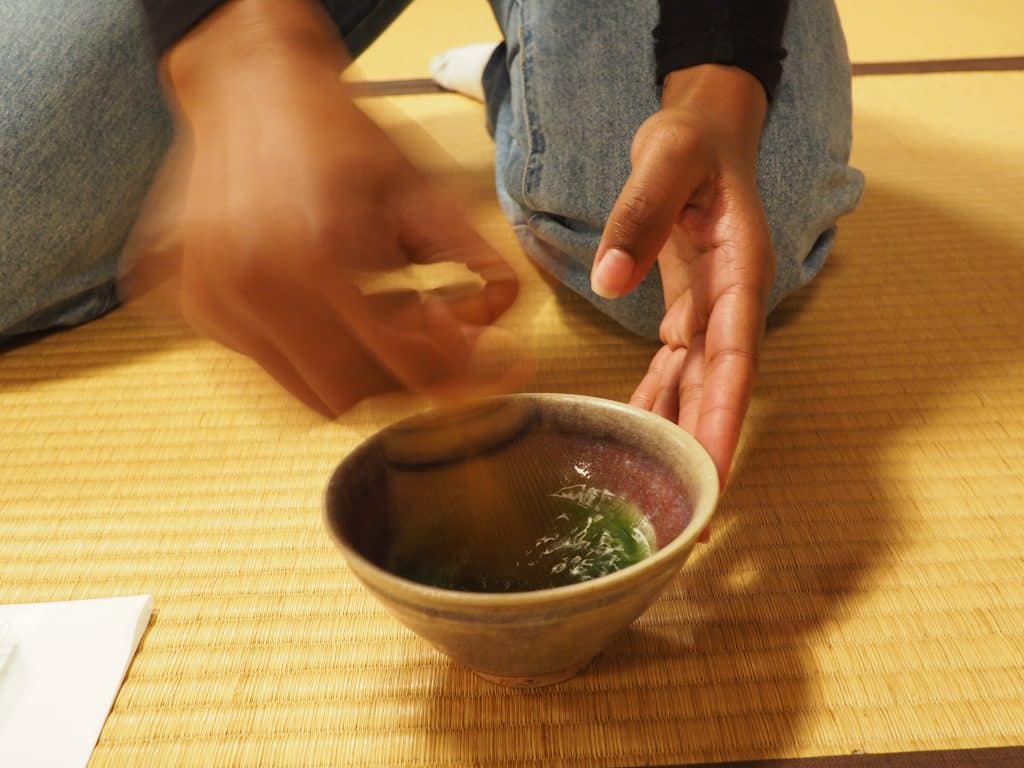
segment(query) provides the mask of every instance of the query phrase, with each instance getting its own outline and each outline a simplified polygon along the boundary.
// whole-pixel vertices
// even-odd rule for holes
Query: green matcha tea
[[[607,491],[585,486],[577,486],[534,499],[529,515],[536,519],[533,542],[517,558],[497,557],[484,562],[469,548],[455,543],[449,548],[433,544],[423,547],[397,546],[392,548],[385,566],[391,572],[417,582],[448,589],[484,592],[527,591],[575,584],[609,574],[645,559],[657,549],[655,534],[648,520],[634,505]]]
[[[385,474],[388,539],[380,550],[378,563],[390,572],[416,582],[448,589],[478,592],[520,592],[582,583],[638,563],[658,550],[656,530],[633,498],[643,498],[657,483],[646,482],[650,460],[610,444],[597,445],[584,437],[540,428],[487,455],[464,458],[443,466],[390,468]]]

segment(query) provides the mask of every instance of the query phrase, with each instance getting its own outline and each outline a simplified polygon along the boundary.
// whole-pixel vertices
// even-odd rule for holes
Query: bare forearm
[[[338,74],[347,62],[347,54],[329,19],[315,0],[231,0],[207,16],[165,52],[162,63],[166,81],[179,105],[186,108],[196,102],[215,98],[223,83],[230,80],[233,89],[244,83],[248,72],[264,77],[270,74],[319,79],[319,83],[303,82],[304,87],[336,85]]]

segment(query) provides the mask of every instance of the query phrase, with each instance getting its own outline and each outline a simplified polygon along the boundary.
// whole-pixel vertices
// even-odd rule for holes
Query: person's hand
[[[759,81],[737,68],[709,65],[675,72],[666,79],[661,109],[640,127],[631,146],[632,171],[609,217],[595,260],[591,281],[596,293],[611,298],[633,291],[657,259],[665,292],[666,312],[660,328],[661,347],[629,402],[677,422],[703,444],[716,464],[723,487],[727,480],[754,383],[768,295],[774,276],[774,254],[756,182],[757,151],[766,111],[766,98]]]
[[[126,251],[121,289],[130,299],[165,281],[183,318],[196,330],[253,359],[295,396],[325,415],[336,416],[367,396],[398,389],[429,393],[458,387],[467,370],[476,336],[511,305],[518,289],[515,274],[368,117],[353,104],[339,78],[346,56],[330,25],[314,2],[285,3],[244,0],[223,6],[179,43],[164,58],[164,77],[178,113],[179,131]],[[462,264],[478,276],[477,290],[457,292],[404,290],[373,294],[364,285],[383,273],[440,261]]]

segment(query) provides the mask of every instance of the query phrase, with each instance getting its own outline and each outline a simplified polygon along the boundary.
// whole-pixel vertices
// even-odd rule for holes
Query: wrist
[[[228,0],[167,51],[161,63],[167,87],[177,104],[186,111],[212,97],[231,94],[237,97],[240,82],[279,74],[286,77],[300,71],[306,81],[317,76],[337,86],[342,69],[349,63],[349,57],[332,23],[315,0]]]
[[[767,112],[767,99],[763,86],[756,78],[738,67],[713,64],[706,64],[674,71],[665,78],[662,93],[662,108],[668,110],[675,109],[697,113],[714,124],[717,130],[729,137],[755,161]]]

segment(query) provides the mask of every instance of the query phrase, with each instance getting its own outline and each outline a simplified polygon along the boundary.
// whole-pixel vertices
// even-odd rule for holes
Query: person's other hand
[[[637,132],[631,149],[632,171],[610,215],[595,258],[592,280],[594,291],[611,299],[634,290],[657,259],[664,287],[666,311],[660,330],[661,347],[629,402],[675,421],[699,440],[713,457],[723,487],[728,477],[754,383],[768,295],[774,276],[774,254],[756,182],[757,152],[766,112],[766,95],[756,79],[737,68],[709,65],[674,72],[665,81],[661,110],[646,121]]]
[[[222,6],[164,56],[164,78],[178,114],[178,134],[125,253],[121,290],[130,299],[163,282],[182,316],[194,329],[255,360],[291,393],[325,415],[336,416],[367,396],[398,389],[422,392],[457,389],[467,370],[476,337],[514,302],[518,283],[509,265],[481,239],[460,214],[402,154],[380,128],[354,106],[339,78],[347,57],[332,27],[314,2],[277,3],[246,0]],[[373,294],[361,288],[366,279],[415,264],[460,263],[479,276],[478,290],[457,293],[409,290]]]

